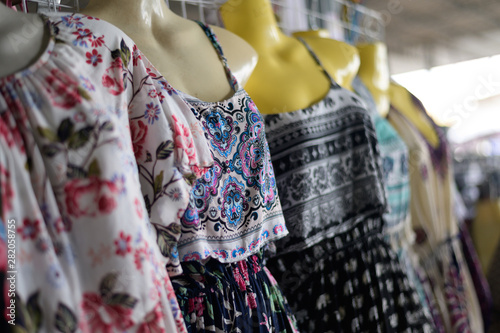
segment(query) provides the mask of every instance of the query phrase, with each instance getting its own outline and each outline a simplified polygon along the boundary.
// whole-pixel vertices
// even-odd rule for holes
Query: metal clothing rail
[[[27,0],[27,4],[33,3],[37,5],[36,12],[40,12],[42,8],[47,11],[57,11],[61,10],[68,11],[74,11],[76,12],[80,10],[79,0],[64,0],[66,1],[60,0]],[[28,11],[29,6],[23,6],[23,11]]]
[[[328,29],[333,27],[344,31],[345,37],[353,33],[358,35],[357,40],[364,41],[385,41],[385,27],[383,16],[378,12],[368,8],[360,4],[345,0],[270,0],[278,17],[286,17],[286,20],[279,20],[279,25],[285,33],[290,34],[295,31],[303,30],[324,28]],[[194,19],[214,25],[223,26],[218,10],[227,0],[165,0],[171,9],[178,14],[186,18]],[[357,17],[356,21],[346,22],[341,19],[341,11],[347,9],[348,16]],[[349,38],[342,38],[347,41]],[[338,33],[335,37],[339,38]]]

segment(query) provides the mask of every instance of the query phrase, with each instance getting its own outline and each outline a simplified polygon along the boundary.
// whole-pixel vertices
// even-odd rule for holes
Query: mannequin
[[[361,64],[358,72],[358,76],[369,90],[376,104],[378,112],[382,117],[386,117],[389,110],[389,91],[390,77],[389,72],[386,45],[380,42],[370,44],[361,44],[357,45],[361,61]]]
[[[413,101],[410,93],[403,87],[393,82],[391,82],[389,91],[391,104],[407,118],[418,130],[425,138],[430,145],[436,149],[439,145],[439,138],[434,128],[427,118],[422,112],[418,110]]]
[[[0,77],[14,73],[26,68],[38,59],[48,43],[49,35],[43,28],[43,21],[38,15],[32,14],[28,14],[21,12],[17,12],[5,6],[3,0],[0,4],[0,59],[3,59],[0,63]]]
[[[352,91],[352,81],[356,75],[359,65],[359,57],[358,52],[355,47],[345,43],[341,45],[342,54],[336,53],[331,56],[337,61],[336,68],[331,74],[333,78],[338,84],[347,89]],[[331,40],[327,29],[318,29],[316,30],[302,31],[294,32],[293,36],[304,40],[310,45],[311,40],[321,38]]]
[[[175,88],[199,99],[212,102],[222,100],[234,94],[228,83],[221,62],[205,34],[195,22],[182,18],[171,11],[163,0],[91,0],[88,6],[83,10],[84,14],[101,18],[123,30],[128,36],[132,38],[139,48],[157,69],[169,82]],[[244,86],[257,62],[257,55],[247,43],[228,31],[218,27],[212,27],[222,45],[230,67],[241,86]],[[177,47],[182,44],[182,48]]]
[[[286,112],[306,108],[322,100],[330,89],[330,83],[304,45],[295,38],[286,36],[279,28],[269,0],[243,0],[239,1],[229,1],[222,5],[220,10],[225,27],[249,42],[259,55],[259,62],[245,88],[253,98],[259,109],[263,114]],[[348,72],[356,72],[359,65],[359,59],[351,47],[344,43],[330,39],[319,38],[315,37],[304,39],[318,57],[327,71],[334,78],[340,80],[347,75],[341,72],[348,68]]]

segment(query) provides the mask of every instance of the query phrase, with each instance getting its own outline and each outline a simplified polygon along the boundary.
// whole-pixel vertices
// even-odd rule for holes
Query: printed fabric
[[[16,229],[16,329],[29,332],[187,332],[165,264],[175,262],[175,256],[165,243],[180,233],[179,214],[183,213],[192,186],[185,180],[195,178],[195,171],[213,163],[205,142],[193,143],[194,134],[187,130],[178,135],[169,128],[176,126],[196,130],[197,119],[186,118],[177,103],[173,103],[167,86],[162,84],[130,39],[110,24],[88,16],[55,13],[50,15],[46,28],[52,37],[42,56],[28,69],[0,79],[0,173],[2,220],[10,238],[11,225]],[[180,143],[192,142],[191,156],[187,156]],[[164,206],[161,213],[150,206],[159,203]],[[153,187],[154,197],[141,194]],[[145,173],[150,181],[140,182]]]
[[[382,173],[379,167],[380,154],[374,125],[364,103],[353,93],[338,86],[324,70],[331,83],[331,88],[323,100],[307,109],[265,116],[266,128],[280,196],[290,236],[277,242],[277,255],[268,260],[267,266],[278,282],[296,316],[300,331],[307,332],[432,332],[432,325],[425,316],[420,300],[402,268],[396,255],[384,239],[384,226],[383,215],[386,211],[386,201]],[[313,52],[309,50],[318,63],[322,67]]]
[[[415,237],[411,224],[410,211],[410,187],[408,170],[409,156],[408,148],[397,132],[387,120],[381,117],[371,94],[360,78],[356,77],[352,83],[354,90],[364,101],[371,116],[374,121],[381,157],[380,161],[387,193],[389,211],[383,215],[386,228],[385,232],[388,240],[397,254],[408,277],[418,293],[427,316],[431,317],[430,309],[424,289],[416,272],[422,268],[418,267],[418,261],[413,259],[415,255],[412,251],[412,247]]]
[[[173,283],[184,318],[189,332],[259,332],[263,333],[274,332],[298,332],[294,319],[290,314],[290,310],[286,300],[273,277],[262,263],[262,255],[258,253],[246,259],[233,263],[222,263],[215,259],[211,259],[205,264],[193,261],[182,263],[183,270],[190,273],[173,279]]]
[[[282,253],[302,250],[344,231],[365,220],[374,217],[379,218],[386,209],[386,201],[381,171],[378,166],[379,153],[374,125],[372,120],[360,98],[339,86],[332,81],[332,86],[326,97],[318,103],[306,109],[264,116],[268,141],[276,174],[276,181],[283,210],[290,235],[276,243],[278,252]]]
[[[209,27],[198,23],[212,42],[225,68],[229,81],[235,92],[231,98],[218,102],[203,102],[182,92],[177,91],[190,105],[194,114],[203,127],[215,164],[202,177],[197,180],[191,193],[189,204],[182,218],[182,232],[178,245],[182,261],[199,261],[210,257],[226,263],[242,260],[258,252],[268,242],[279,239],[288,233],[285,224],[278,196],[274,172],[266,139],[263,119],[254,103],[244,89],[239,89],[236,80],[230,71],[217,39]]]
[[[424,269],[432,290],[433,303],[438,307],[446,332],[484,332],[480,307],[471,277],[460,245],[458,225],[454,214],[453,183],[453,173],[448,144],[442,131],[427,114],[421,102],[414,96],[409,95],[415,108],[406,112],[417,112],[429,122],[439,139],[438,145],[434,147],[427,141],[425,137],[410,121],[405,115],[392,106],[389,112],[388,119],[409,147],[410,153],[410,176],[411,200],[410,205],[413,229],[416,233],[416,241],[413,248],[420,259],[420,264]]]
[[[182,256],[183,274],[175,277],[173,283],[184,318],[189,332],[297,332],[296,322],[278,285],[261,261],[264,245],[287,234],[279,201],[262,118],[250,97],[238,84],[231,72],[216,37],[210,27],[198,22],[216,50],[225,69],[230,84],[235,92],[231,98],[217,103],[207,103],[181,92],[177,91],[190,105],[193,113],[202,125],[214,160],[214,166],[197,181],[191,193],[190,202],[182,219],[182,233],[179,243],[179,250]]]

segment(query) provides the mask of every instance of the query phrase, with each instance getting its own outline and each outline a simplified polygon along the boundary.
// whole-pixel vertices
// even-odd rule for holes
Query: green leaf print
[[[40,126],[38,126],[37,129],[38,133],[44,138],[48,139],[49,141],[53,142],[57,141],[57,136],[53,131],[48,128],[44,128]]]
[[[133,309],[138,301],[137,299],[125,293],[113,293],[110,298],[106,299],[106,303],[110,305],[119,305],[123,307]]]
[[[145,162],[152,162],[152,156],[150,152],[148,150],[146,153],[146,158]]]
[[[155,177],[154,184],[154,190],[155,196],[162,191],[163,181],[164,176],[164,172],[163,170]]]
[[[57,144],[50,144],[42,147],[42,151],[43,155],[47,156],[47,157],[51,158],[58,154],[61,150],[61,147]]]
[[[168,141],[163,142],[159,145],[157,149],[156,154],[157,159],[162,160],[167,159],[172,153],[174,149],[174,145],[172,141],[170,140],[166,140]]]
[[[116,284],[118,277],[118,273],[110,273],[105,276],[101,282],[100,287],[100,294],[103,299],[106,299],[112,296],[112,292]]]
[[[180,233],[180,225],[172,225],[165,227],[155,224],[154,225],[157,231],[157,243],[163,256],[170,257],[172,250],[177,244],[177,237]]]
[[[91,99],[90,95],[87,92],[83,87],[79,86],[78,87],[77,89],[79,94],[83,99],[90,101]]]
[[[38,302],[39,294],[38,290],[37,292],[36,292],[30,296],[27,302],[27,311],[31,319],[33,327],[35,332],[39,330],[41,328],[43,319],[42,310]]]
[[[74,124],[70,118],[65,118],[60,124],[57,131],[57,136],[60,142],[64,142],[73,134],[74,128]]]
[[[123,63],[125,67],[128,67],[129,62],[131,55],[130,49],[128,47],[123,39],[122,39],[120,47],[121,47],[121,58]]]
[[[77,318],[75,315],[68,307],[61,303],[59,303],[57,311],[55,317],[55,326],[58,331],[65,333],[71,333],[76,332],[78,327],[77,322]]]
[[[89,140],[91,134],[93,130],[93,126],[88,126],[73,133],[69,139],[68,146],[71,149],[78,149],[84,146]]]
[[[89,167],[88,175],[91,176],[100,176],[101,172],[97,159],[94,159],[91,163]]]

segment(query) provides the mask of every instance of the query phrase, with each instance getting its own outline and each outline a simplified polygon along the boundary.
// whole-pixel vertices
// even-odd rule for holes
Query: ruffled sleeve
[[[138,50],[134,50],[133,59],[135,68],[132,83],[137,92],[129,108],[130,127],[135,155],[139,168],[141,187],[149,216],[157,235],[157,242],[163,255],[166,259],[167,268],[170,275],[181,274],[181,270],[177,245],[181,232],[180,220],[189,202],[189,195],[195,180],[202,176],[214,163],[200,124],[187,104]]]

